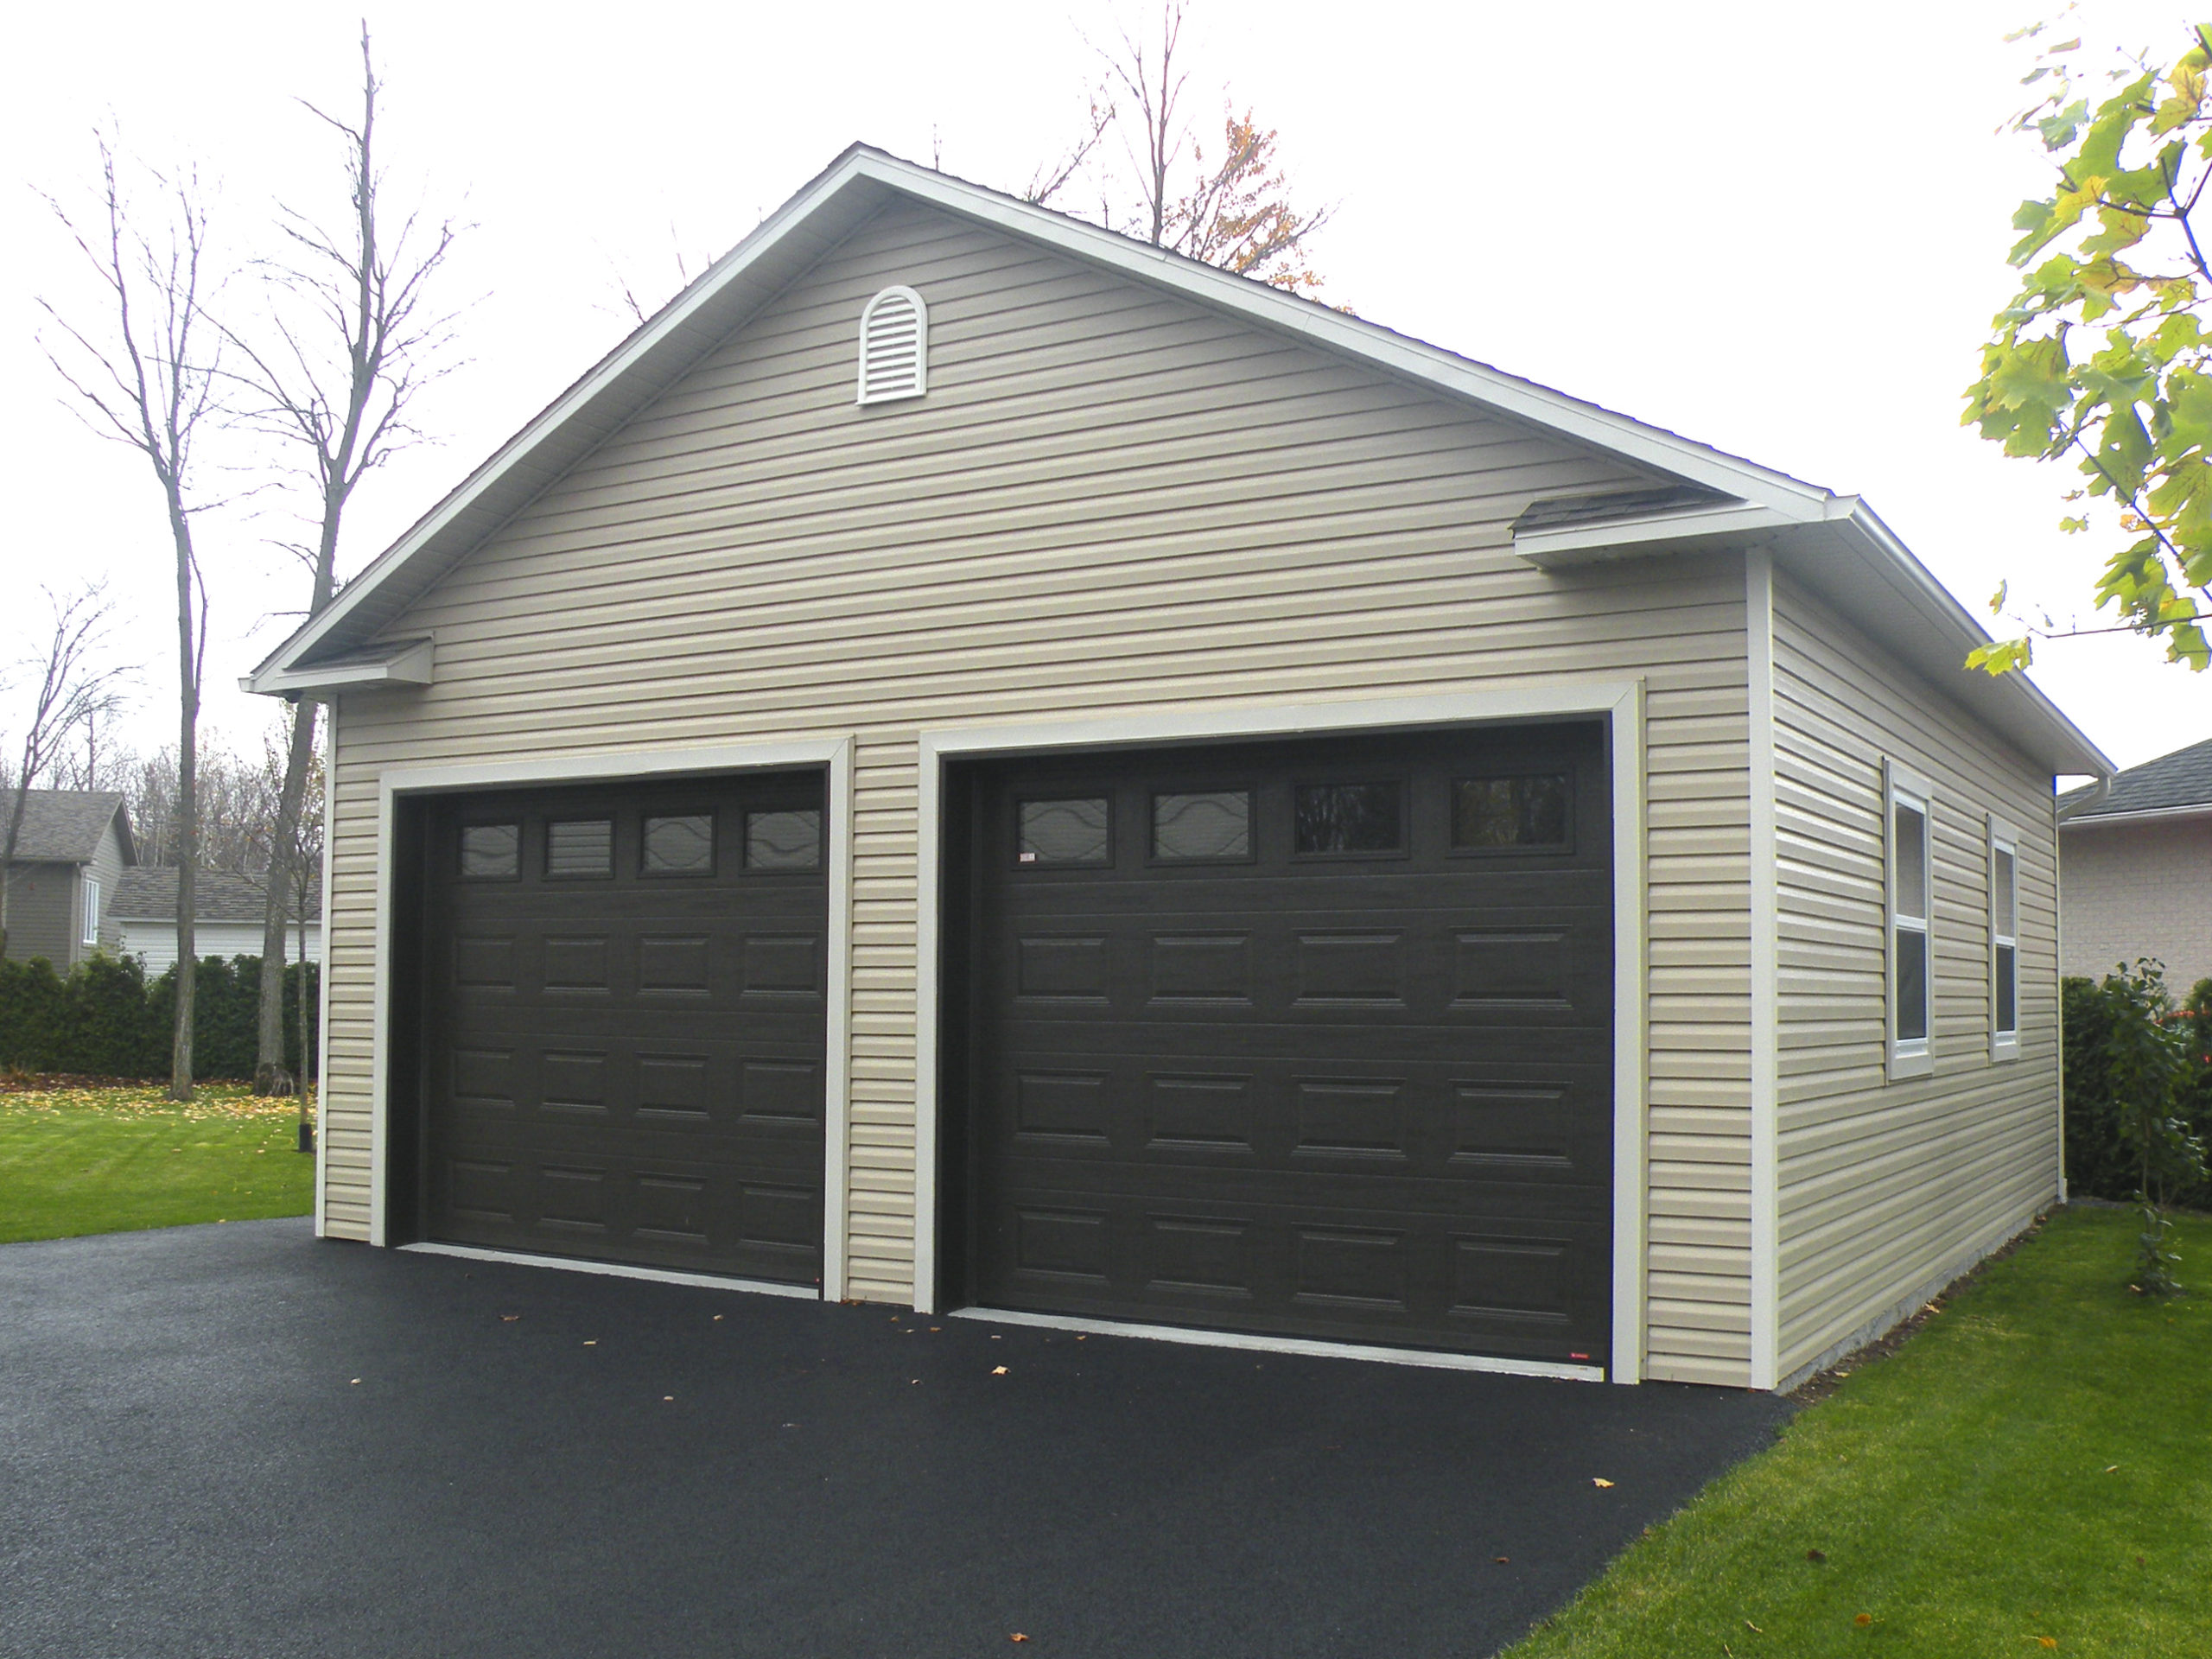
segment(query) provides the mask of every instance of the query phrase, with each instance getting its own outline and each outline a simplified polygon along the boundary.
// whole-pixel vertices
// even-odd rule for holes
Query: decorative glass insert
[[[1246,858],[1251,855],[1250,795],[1247,790],[1155,795],[1153,801],[1152,853],[1157,859],[1198,861]]]
[[[547,875],[557,878],[605,878],[613,874],[613,823],[607,819],[550,822],[547,830]]]
[[[1566,847],[1569,842],[1572,814],[1569,779],[1559,773],[1458,779],[1453,783],[1452,798],[1452,846],[1458,850],[1477,850]]]
[[[645,817],[643,825],[643,868],[646,874],[710,874],[714,867],[714,819],[711,814]]]
[[[1017,861],[1025,865],[1103,865],[1109,861],[1109,805],[1103,797],[1023,801],[1019,806]]]
[[[746,861],[748,868],[765,870],[817,868],[821,864],[822,816],[818,809],[750,811],[746,814]]]
[[[520,874],[521,830],[518,823],[463,825],[461,830],[460,867],[463,877],[484,879],[512,879]]]
[[[1403,846],[1402,791],[1396,782],[1297,785],[1294,792],[1294,849],[1300,855],[1354,854],[1397,851]]]

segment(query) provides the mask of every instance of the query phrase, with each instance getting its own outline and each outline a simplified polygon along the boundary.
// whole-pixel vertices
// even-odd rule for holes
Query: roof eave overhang
[[[2061,830],[2067,830],[2203,819],[2212,821],[2212,802],[2132,811],[2126,810],[2085,815],[2061,819]]]
[[[1749,500],[1665,512],[1639,518],[1516,533],[1515,551],[1532,564],[1555,570],[1626,558],[1765,547],[1783,569],[1904,657],[1909,664],[2005,735],[2022,752],[2057,775],[2109,775],[2115,766],[2030,679],[2018,673],[1993,676],[1964,666],[1967,654],[1991,637],[1860,499],[1824,493],[1817,503]]]
[[[254,694],[295,697],[326,697],[343,690],[371,689],[384,686],[422,686],[435,683],[435,641],[424,638],[397,643],[381,652],[351,654],[340,660],[289,669],[270,663],[238,681],[242,690]]]

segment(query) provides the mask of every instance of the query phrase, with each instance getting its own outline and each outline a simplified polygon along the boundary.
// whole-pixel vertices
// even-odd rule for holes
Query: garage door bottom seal
[[[1232,1349],[1584,1382],[1605,1382],[1605,1371],[1600,1367],[1220,1331],[1198,1327],[1155,1325],[980,1307],[953,1309],[948,1317],[982,1321]]]
[[[419,1242],[397,1247],[402,1250],[523,1266],[554,1268],[618,1277],[820,1301],[819,1287],[595,1261],[518,1252],[435,1242]]]

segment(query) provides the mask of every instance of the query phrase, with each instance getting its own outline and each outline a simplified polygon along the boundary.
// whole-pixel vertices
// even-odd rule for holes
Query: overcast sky
[[[1316,253],[1332,298],[1382,323],[1867,500],[1977,613],[1999,580],[2057,613],[2088,613],[2093,550],[2054,531],[2070,473],[2004,459],[1957,422],[1989,316],[2010,293],[2009,215],[2045,178],[2039,155],[1998,127],[2020,101],[2024,59],[2000,37],[2034,13],[2032,0],[1864,0],[1844,10],[1774,4],[1501,3],[1344,7],[1194,0],[1186,44],[1197,107],[1210,114],[1227,92],[1274,128],[1304,194],[1341,206]],[[1073,132],[1118,16],[1104,4],[506,6],[387,0],[369,13],[384,78],[388,198],[473,225],[446,282],[467,363],[418,405],[437,438],[364,486],[349,520],[341,568],[355,571],[626,331],[618,275],[657,301],[677,285],[677,260],[722,251],[857,138],[992,186],[1017,186]],[[30,619],[39,582],[105,571],[128,613],[127,649],[146,666],[131,737],[150,747],[173,730],[174,632],[166,525],[143,459],[92,438],[65,410],[37,345],[39,295],[86,317],[99,303],[36,192],[81,194],[93,177],[92,127],[112,116],[128,149],[164,165],[191,159],[213,184],[216,240],[234,260],[269,252],[273,203],[344,213],[340,155],[294,99],[347,109],[357,96],[353,9],[207,0],[197,6],[30,8],[15,16],[0,127],[11,180],[0,198],[8,552],[0,577],[0,631]],[[256,747],[267,708],[232,686],[284,633],[305,581],[275,544],[298,531],[273,497],[209,518],[200,542],[214,600],[207,722]],[[2123,766],[2212,735],[2212,679],[2164,665],[2158,648],[2126,638],[2046,645],[2037,680]],[[2136,0],[2086,0],[2091,25],[2171,55],[2183,14]]]

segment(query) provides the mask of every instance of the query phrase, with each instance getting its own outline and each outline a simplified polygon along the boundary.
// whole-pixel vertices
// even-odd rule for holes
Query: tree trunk
[[[177,926],[177,981],[169,1098],[179,1103],[192,1100],[194,1083],[194,1032],[197,968],[195,870],[199,851],[196,790],[196,726],[200,698],[200,659],[197,644],[203,631],[194,627],[194,563],[189,526],[179,486],[173,475],[167,479],[176,559],[180,654],[180,728],[176,823],[178,872]]]
[[[290,741],[271,843],[266,894],[254,1091],[258,1096],[276,1096],[294,1092],[296,1082],[283,1065],[283,967],[286,959],[286,915],[291,906],[293,864],[297,856],[297,827],[308,772],[313,760],[315,704],[302,698],[294,704]],[[307,1068],[302,1052],[302,1072]]]

